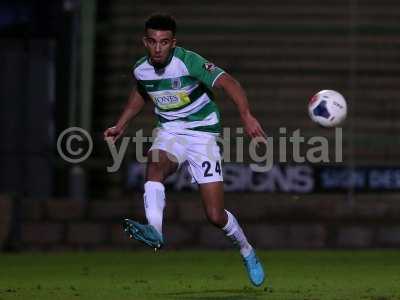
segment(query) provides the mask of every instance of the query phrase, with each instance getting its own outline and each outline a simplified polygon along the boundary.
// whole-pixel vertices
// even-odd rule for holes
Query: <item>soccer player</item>
[[[124,229],[132,237],[156,249],[163,245],[162,223],[165,204],[165,191],[163,183],[168,176],[176,171],[181,164],[186,162],[193,177],[199,187],[208,220],[223,231],[226,235],[239,249],[251,282],[256,286],[261,286],[265,277],[263,268],[253,248],[248,241],[235,216],[224,208],[223,178],[219,148],[215,140],[220,132],[220,114],[217,106],[213,100],[212,88],[222,88],[230,97],[236,105],[246,132],[251,137],[265,137],[264,131],[250,110],[245,92],[240,85],[232,76],[194,52],[176,46],[176,22],[172,16],[160,14],[150,16],[146,21],[143,42],[148,54],[137,62],[132,70],[137,83],[137,88],[132,90],[126,106],[116,125],[105,130],[104,137],[114,142],[122,135],[129,122],[141,111],[147,99],[151,99],[155,106],[154,111],[158,119],[158,133],[149,151],[144,188],[144,206],[148,224],[142,224],[129,219],[124,219]]]

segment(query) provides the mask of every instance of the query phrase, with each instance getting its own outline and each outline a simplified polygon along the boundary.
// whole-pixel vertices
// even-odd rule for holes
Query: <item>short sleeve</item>
[[[216,79],[226,71],[218,67],[211,62],[207,61],[206,59],[194,52],[188,51],[185,57],[185,64],[188,69],[190,75],[194,77],[203,83],[209,88],[212,88],[215,83]]]
[[[132,71],[132,75],[134,80],[136,83],[136,87],[138,92],[142,97],[144,100],[148,100],[149,98],[149,96],[142,82],[137,78],[135,70],[136,70],[137,66],[138,66],[143,62],[144,58],[141,58],[135,65]]]

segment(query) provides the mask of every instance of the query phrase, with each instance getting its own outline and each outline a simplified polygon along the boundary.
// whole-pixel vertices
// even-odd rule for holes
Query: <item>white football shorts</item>
[[[169,158],[177,162],[180,166],[187,161],[189,170],[196,183],[200,184],[212,182],[223,181],[220,149],[216,141],[216,136],[208,133],[191,130],[171,130],[159,129],[155,139],[149,151],[156,149],[163,150],[173,155]]]

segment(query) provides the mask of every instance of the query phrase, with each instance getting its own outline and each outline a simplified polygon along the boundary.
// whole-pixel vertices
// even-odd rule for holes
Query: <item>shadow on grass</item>
[[[167,293],[162,295],[165,296],[169,299],[194,300],[219,300],[217,299],[224,300],[258,300],[260,296],[264,295],[268,292],[261,290],[257,290],[249,288],[244,288],[242,289],[225,289],[211,290],[193,291],[189,291],[174,293]]]

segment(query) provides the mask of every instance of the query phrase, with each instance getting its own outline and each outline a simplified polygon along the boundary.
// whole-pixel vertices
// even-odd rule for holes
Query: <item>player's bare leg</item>
[[[249,243],[243,231],[235,217],[228,211],[224,209],[224,202],[223,181],[215,182],[201,184],[199,185],[204,207],[208,220],[214,225],[222,229],[226,235],[240,250],[243,259],[251,282],[256,286],[260,286],[263,282],[265,278],[263,268],[257,257],[253,248]]]
[[[224,208],[224,200],[223,181],[218,181],[220,182],[215,182],[200,184],[199,187],[201,193],[203,204],[206,214],[208,220],[212,224],[222,229],[226,225],[228,220],[228,216]]]
[[[144,225],[129,219],[125,219],[123,224],[126,232],[132,237],[156,249],[161,247],[164,242],[162,236],[162,231],[163,211],[165,207],[165,189],[163,183],[166,178],[171,174],[175,172],[178,167],[178,163],[174,161],[172,155],[162,150],[155,149],[150,151],[149,150],[148,159],[149,159],[146,171],[146,181],[144,185],[144,204],[146,216],[148,224]]]
[[[178,166],[176,159],[173,155],[162,150],[155,149],[148,152],[148,161],[146,171],[146,181],[150,181],[163,182],[166,178],[177,170]]]

